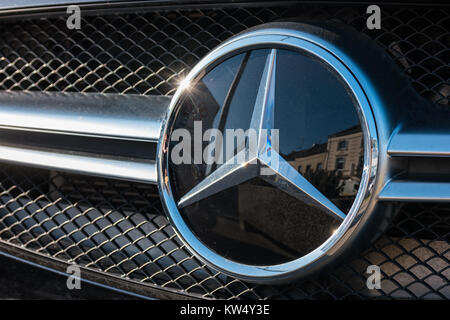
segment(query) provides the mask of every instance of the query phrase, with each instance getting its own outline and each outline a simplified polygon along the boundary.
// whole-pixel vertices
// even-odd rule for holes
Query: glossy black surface
[[[362,132],[352,96],[338,77],[325,65],[307,54],[278,49],[275,92],[275,128],[280,130],[280,154],[297,170],[345,213],[349,211],[356,195],[361,177],[363,154]],[[294,260],[309,253],[326,241],[340,225],[339,221],[316,208],[296,199],[258,178],[255,178],[240,185],[232,187],[184,208],[180,210],[188,225],[204,244],[219,254],[231,260],[250,265],[274,265]],[[233,57],[218,65],[189,89],[181,103],[172,129],[185,128],[193,135],[193,122],[202,120],[203,131],[212,128],[226,129],[230,128],[248,130],[262,73],[269,49],[259,49]],[[171,164],[170,173],[172,188],[176,201],[204,179],[211,170],[204,164]],[[338,162],[344,162],[342,169],[337,169]],[[178,143],[171,142],[170,149]]]

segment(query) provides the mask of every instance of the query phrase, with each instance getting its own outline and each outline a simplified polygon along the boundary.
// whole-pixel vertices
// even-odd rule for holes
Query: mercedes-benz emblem
[[[265,282],[285,281],[321,268],[334,258],[352,235],[366,210],[372,182],[376,175],[377,143],[374,121],[364,92],[348,68],[324,47],[307,39],[307,35],[292,29],[262,28],[234,37],[211,52],[191,71],[173,97],[168,117],[162,133],[159,149],[158,178],[162,200],[169,218],[180,238],[201,260],[229,275],[250,281]]]

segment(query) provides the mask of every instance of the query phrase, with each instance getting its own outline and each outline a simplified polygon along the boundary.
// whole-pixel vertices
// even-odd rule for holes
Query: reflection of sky
[[[244,70],[241,76],[239,84],[236,89],[230,105],[228,116],[225,127],[228,128],[240,128],[247,130],[250,124],[251,118],[263,71],[267,56],[270,51],[266,49],[252,51]]]
[[[321,63],[306,56],[286,50],[279,50],[277,61],[275,115],[275,127],[280,129],[280,153],[287,154],[296,150],[309,149],[313,144],[326,143],[329,135],[339,132],[359,124],[359,119],[350,97],[339,80]]]
[[[220,64],[213,69],[206,75],[201,80],[210,92],[216,101],[219,106],[223,106],[224,101],[226,97],[228,91],[239,68],[241,62],[245,54],[241,54],[231,58]]]
[[[359,124],[359,120],[351,99],[342,83],[329,71],[325,65],[308,56],[286,50],[278,50],[277,61],[275,96],[275,128],[280,128],[280,153],[285,154],[298,150],[309,149],[313,144],[326,143],[329,135],[339,132]],[[236,128],[248,129],[265,61],[269,50],[265,49],[252,51],[231,102],[225,128]],[[227,60],[209,72],[202,80],[217,102],[222,106],[228,91],[242,61],[244,54],[240,54]]]

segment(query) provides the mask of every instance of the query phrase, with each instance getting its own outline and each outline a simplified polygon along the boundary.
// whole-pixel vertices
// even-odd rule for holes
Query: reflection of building
[[[363,162],[363,135],[360,126],[356,126],[329,136],[327,143],[317,144],[309,149],[294,152],[287,156],[288,161],[304,175],[310,174],[317,171],[322,170],[339,173],[341,177],[342,187],[340,193],[342,195],[352,195],[356,193],[359,184]]]
[[[289,162],[296,168],[297,168],[300,173],[304,174],[312,170],[314,171],[320,169],[325,169],[324,165],[327,159],[327,144],[318,144],[313,146],[313,147],[309,149],[296,152],[288,156]]]
[[[336,134],[329,136],[327,147],[327,160],[326,169],[333,172],[334,170],[341,171],[343,177],[360,176],[357,172],[359,164],[362,164],[363,150],[363,137],[360,125],[340,132]]]

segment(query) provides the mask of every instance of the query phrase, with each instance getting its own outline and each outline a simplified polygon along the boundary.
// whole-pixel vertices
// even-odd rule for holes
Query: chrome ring
[[[254,266],[238,263],[225,258],[214,252],[202,243],[187,226],[178,209],[171,190],[168,167],[169,155],[168,145],[169,139],[167,133],[174,116],[177,104],[183,91],[180,87],[174,95],[169,108],[167,119],[163,124],[158,149],[157,172],[160,195],[170,221],[176,232],[188,248],[192,250],[199,259],[228,275],[244,280],[258,282],[275,282],[280,279],[284,279],[322,258],[333,254],[354,231],[373,199],[373,187],[377,173],[378,153],[378,142],[375,121],[370,104],[360,83],[351,71],[354,66],[350,58],[332,44],[318,37],[305,32],[290,29],[272,28],[267,28],[248,32],[237,36],[227,41],[212,51],[199,62],[186,77],[185,81],[192,82],[216,65],[231,56],[250,49],[280,47],[308,52],[324,62],[338,74],[351,90],[358,107],[358,112],[364,137],[364,167],[360,187],[354,202],[348,214],[335,233],[326,240],[322,245],[306,255],[293,261],[277,265],[263,266]]]

